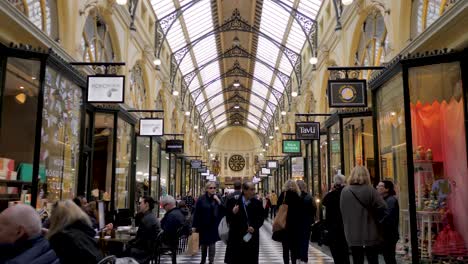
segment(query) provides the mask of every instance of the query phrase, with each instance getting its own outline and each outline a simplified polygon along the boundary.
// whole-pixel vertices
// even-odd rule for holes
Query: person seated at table
[[[154,247],[157,236],[161,230],[160,223],[152,211],[154,209],[155,203],[154,199],[148,196],[140,197],[139,204],[139,212],[143,215],[141,219],[135,239],[131,240],[129,243],[129,247],[126,252],[125,255],[135,258],[140,263],[147,261],[151,257]]]
[[[55,253],[51,248],[48,241],[43,237],[41,230],[41,221],[40,216],[36,213],[35,209],[28,205],[18,204],[4,210],[0,215],[0,263],[11,264],[25,263],[32,264],[58,264],[59,260]]]
[[[178,232],[179,228],[183,226],[185,222],[185,217],[180,208],[176,207],[176,201],[173,196],[168,195],[161,198],[161,203],[162,207],[166,212],[164,217],[161,221],[161,226],[163,231],[162,242],[164,246],[172,249],[176,249],[178,245]]]
[[[103,257],[97,245],[95,238],[95,232],[92,226],[90,219],[86,213],[71,200],[65,200],[63,201],[59,201],[54,205],[50,219],[50,227],[47,233],[47,237],[50,243],[60,260],[61,264],[86,263],[98,263]]]

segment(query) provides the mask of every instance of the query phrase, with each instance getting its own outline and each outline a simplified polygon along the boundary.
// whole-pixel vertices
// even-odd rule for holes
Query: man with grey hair
[[[340,174],[334,175],[334,184],[331,191],[323,198],[322,205],[326,207],[326,212],[325,227],[328,232],[328,237],[326,241],[329,247],[335,263],[348,264],[350,263],[349,256],[349,251],[346,239],[345,237],[341,211],[340,206],[340,201],[341,193],[345,185],[345,176]]]
[[[8,208],[0,214],[0,263],[13,264],[19,263],[42,264],[53,264],[60,263],[55,253],[51,248],[48,242],[41,233],[41,221],[39,216],[35,210],[31,206],[20,204]]]
[[[172,250],[172,263],[176,264],[176,256],[178,244],[178,231],[184,224],[185,218],[182,212],[176,205],[176,201],[173,196],[168,195],[161,198],[161,206],[166,212],[163,219],[161,221],[161,227],[163,230],[163,242],[164,246]]]

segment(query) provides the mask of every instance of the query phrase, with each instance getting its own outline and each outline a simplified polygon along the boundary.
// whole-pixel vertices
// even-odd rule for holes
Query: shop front
[[[80,160],[84,106],[83,102],[85,79],[72,67],[52,52],[42,53],[23,47],[7,47],[0,44],[0,211],[17,202],[29,204],[38,208],[46,207],[50,209],[53,203],[58,200],[76,197],[79,180],[78,176]]]
[[[397,251],[400,261],[407,263],[450,263],[464,263],[468,261],[468,211],[466,207],[468,200],[467,131],[468,51],[459,52],[434,52],[421,56],[409,56],[396,60],[369,83],[373,93],[373,107],[375,115],[374,125],[379,133],[374,142],[378,147],[378,162],[376,168],[380,168],[380,179],[389,179],[395,183],[400,206],[400,240],[397,246]]]

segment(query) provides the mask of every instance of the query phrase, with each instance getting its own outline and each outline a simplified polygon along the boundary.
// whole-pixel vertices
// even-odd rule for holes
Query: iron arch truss
[[[273,72],[281,82],[285,88],[287,92],[291,92],[291,80],[289,76],[283,72],[277,69],[263,60],[257,57],[250,53],[246,50],[239,46],[234,46],[227,50],[222,54],[217,57],[212,59],[204,64],[196,68],[190,72],[184,75],[182,79],[183,79],[181,92],[182,98],[182,103],[184,103],[185,97],[191,83],[198,73],[202,71],[206,67],[211,64],[227,58],[246,58],[261,63]]]
[[[257,120],[260,122],[257,124],[254,123],[246,118],[244,118],[246,121],[256,126],[260,125],[263,130],[263,131],[267,131],[268,127],[268,123],[257,116],[251,113],[247,110],[243,108],[238,108],[240,109],[228,109],[227,111],[220,114],[219,114],[211,119],[214,121],[221,116],[226,113],[227,114],[249,114]],[[212,126],[216,127],[216,123],[215,122],[211,122],[207,129],[208,131]],[[222,122],[228,119],[226,118],[227,119],[223,119]]]

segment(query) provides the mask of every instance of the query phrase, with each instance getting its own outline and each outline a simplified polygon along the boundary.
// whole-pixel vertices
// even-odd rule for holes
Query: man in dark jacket
[[[229,239],[227,245],[225,260],[225,263],[232,264],[258,264],[259,248],[259,230],[262,225],[264,220],[262,203],[258,200],[254,198],[255,194],[255,185],[251,182],[245,182],[242,186],[242,195],[236,195],[227,201],[226,216],[229,227]]]
[[[349,250],[345,235],[340,207],[340,198],[342,190],[345,185],[345,176],[341,175],[334,176],[334,184],[333,188],[323,199],[322,203],[326,208],[326,215],[325,221],[326,225],[326,229],[328,232],[328,240],[327,242],[334,260],[336,264],[350,264],[349,255]]]
[[[234,192],[227,195],[223,201],[222,202],[225,207],[227,206],[227,202],[231,199],[236,196],[240,196],[242,192],[242,183],[238,180],[236,180],[233,185],[234,185]]]
[[[300,196],[302,204],[301,207],[302,216],[300,217],[301,221],[302,230],[300,239],[299,252],[299,259],[307,264],[308,261],[308,254],[310,234],[311,230],[311,226],[315,219],[315,215],[317,210],[314,202],[311,196],[307,191],[307,187],[305,182],[301,180],[298,180],[297,183],[298,186],[301,191],[301,196]]]
[[[199,242],[202,251],[201,264],[205,263],[207,255],[207,250],[209,247],[209,262],[210,264],[214,262],[215,254],[215,243],[219,240],[218,229],[221,216],[221,202],[215,193],[216,189],[216,182],[208,182],[205,187],[206,193],[198,198],[196,205],[193,220],[193,225],[194,231],[199,233]]]
[[[154,249],[154,245],[157,236],[161,230],[159,221],[153,212],[155,202],[153,198],[148,196],[140,197],[139,204],[139,213],[143,214],[136,236],[136,238],[129,243],[130,247],[130,256],[134,258],[141,263],[149,259],[151,256]]]
[[[170,248],[174,250],[178,248],[178,230],[183,226],[185,222],[185,218],[181,210],[176,207],[176,200],[172,196],[168,195],[161,198],[161,203],[163,208],[166,212],[163,219],[161,221],[161,227],[164,233],[162,238],[164,246]],[[174,254],[172,257],[172,263],[176,264],[176,257]]]
[[[48,241],[41,235],[41,221],[39,216],[31,206],[25,205],[16,205],[3,211],[0,215],[0,263],[11,264],[20,264],[24,263],[33,264],[56,264],[60,263],[55,253],[51,248]]]

